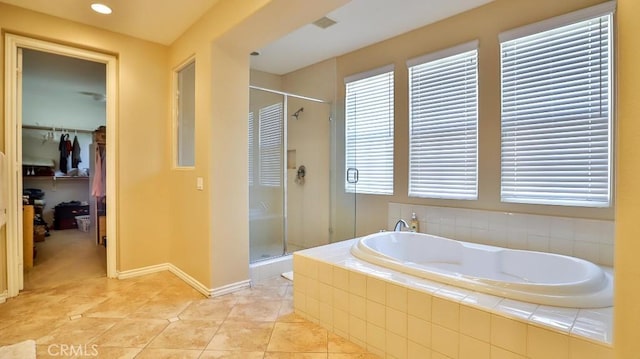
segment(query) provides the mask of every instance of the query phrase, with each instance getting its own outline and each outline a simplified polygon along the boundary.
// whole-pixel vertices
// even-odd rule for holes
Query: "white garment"
[[[95,171],[93,179],[91,195],[95,197],[101,197],[105,196],[105,173],[106,175],[104,159],[102,158],[100,148],[96,146],[95,155]]]

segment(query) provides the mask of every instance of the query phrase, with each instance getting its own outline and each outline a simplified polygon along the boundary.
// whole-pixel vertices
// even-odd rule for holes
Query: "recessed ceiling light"
[[[112,9],[108,6],[104,4],[99,3],[95,3],[91,5],[91,7],[94,11],[99,13],[102,14],[110,14],[112,13]]]

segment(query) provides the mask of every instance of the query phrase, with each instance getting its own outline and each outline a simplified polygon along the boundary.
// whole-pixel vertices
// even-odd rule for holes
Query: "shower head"
[[[296,111],[292,116],[293,117],[297,118],[295,119],[297,120],[299,119],[300,113],[302,113],[304,110],[304,108],[302,107]]]

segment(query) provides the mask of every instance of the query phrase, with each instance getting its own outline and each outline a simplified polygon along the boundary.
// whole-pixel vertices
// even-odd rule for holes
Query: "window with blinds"
[[[409,79],[409,119],[410,123],[409,144],[409,196],[418,197],[477,200],[477,124],[478,120],[477,41],[408,61]]]
[[[263,108],[259,109],[259,157],[260,161],[259,166],[259,181],[261,185],[265,186],[280,187],[282,182],[281,180],[283,171],[282,166],[283,122],[283,103],[277,103]]]
[[[612,5],[606,3],[598,7],[590,8],[572,16],[582,18],[522,36],[532,28],[501,34],[502,105],[501,152],[502,156],[501,199],[505,202],[597,207],[610,206],[612,117],[610,112],[611,96],[611,38],[612,9],[602,13],[602,9]],[[595,10],[600,13],[593,16]]]
[[[345,189],[347,193],[393,195],[394,153],[394,74],[393,67],[386,67],[369,73],[356,75],[345,79],[346,93],[345,135],[346,177]]]
[[[248,182],[249,186],[253,186],[254,182],[254,115],[251,111],[248,116]]]

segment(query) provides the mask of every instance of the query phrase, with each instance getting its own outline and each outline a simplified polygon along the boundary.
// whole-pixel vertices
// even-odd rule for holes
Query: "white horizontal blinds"
[[[393,195],[394,117],[394,72],[392,70],[352,81],[346,80],[346,166],[347,172],[345,190],[350,193]]]
[[[477,49],[414,65],[409,67],[409,114],[410,118],[409,155],[409,196],[420,197],[477,200],[477,121],[478,117],[477,104]]]
[[[248,119],[248,178],[249,186],[252,186],[254,183],[254,116],[253,112],[249,112]]]
[[[264,186],[272,186],[276,187],[281,186],[282,171],[283,119],[283,103],[277,103],[263,108],[259,109],[259,148],[260,152],[259,175],[260,184]]]
[[[506,202],[585,206],[608,206],[610,202],[611,115],[610,108],[611,82],[611,13],[501,43],[502,69],[502,168],[501,199]]]

